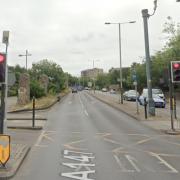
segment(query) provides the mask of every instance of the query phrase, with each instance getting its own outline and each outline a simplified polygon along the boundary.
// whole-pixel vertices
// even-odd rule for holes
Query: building
[[[97,78],[98,75],[103,73],[103,69],[95,68],[91,69],[89,69],[81,71],[81,77],[85,77],[93,79],[93,78]]]
[[[111,67],[113,68],[109,69],[109,73],[113,73],[114,71],[118,71],[119,73],[120,68],[115,68]],[[125,72],[129,71],[130,67],[122,67],[122,71]]]

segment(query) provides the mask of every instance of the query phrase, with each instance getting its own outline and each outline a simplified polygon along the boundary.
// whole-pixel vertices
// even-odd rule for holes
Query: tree
[[[39,79],[40,75],[44,74],[48,76],[51,84],[52,84],[56,87],[55,89],[56,93],[65,88],[66,76],[61,67],[61,66],[52,61],[45,59],[46,60],[41,60],[41,61],[32,65],[32,69],[30,71],[31,78],[32,80],[36,80]]]

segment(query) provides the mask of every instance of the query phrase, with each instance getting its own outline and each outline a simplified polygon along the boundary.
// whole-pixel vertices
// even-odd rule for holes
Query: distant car
[[[155,94],[151,95],[153,96],[153,100],[155,105],[155,107],[165,108],[166,104],[165,100],[163,99],[159,96]],[[139,101],[140,105],[144,105],[144,100],[146,97],[147,104],[148,102],[148,94],[143,94],[139,97]]]
[[[107,88],[102,88],[102,92],[107,92]]]
[[[86,90],[90,90],[90,88],[88,87],[83,88]]]
[[[78,91],[76,87],[73,87],[72,89],[72,93],[77,93],[77,91]]]
[[[111,89],[109,92],[111,93],[109,94],[116,94],[116,93],[115,89]]]
[[[124,93],[123,94],[123,99],[129,101],[136,101],[136,97],[137,96],[137,98],[139,97],[139,93],[137,91],[137,95],[136,94],[136,91],[134,90],[129,90]]]

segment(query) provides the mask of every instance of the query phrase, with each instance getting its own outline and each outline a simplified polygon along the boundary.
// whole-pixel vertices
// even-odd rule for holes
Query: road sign
[[[134,86],[137,86],[137,82],[135,80],[133,83]]]
[[[92,87],[92,82],[88,82],[88,87]]]
[[[136,81],[137,79],[137,78],[136,74],[133,74],[132,77],[133,81]]]
[[[10,136],[6,135],[0,135],[0,162],[4,167],[5,165],[9,159],[10,157]]]
[[[2,43],[7,44],[9,43],[9,31],[3,31],[3,36]]]
[[[16,80],[15,73],[13,72],[8,72],[8,86],[13,86],[15,84]]]

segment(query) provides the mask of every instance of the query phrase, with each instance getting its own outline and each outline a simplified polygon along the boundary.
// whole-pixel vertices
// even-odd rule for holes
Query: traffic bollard
[[[145,115],[145,119],[147,119],[147,102],[145,97],[144,100],[144,107]]]
[[[33,104],[32,117],[32,127],[35,127],[35,97],[33,95]]]

